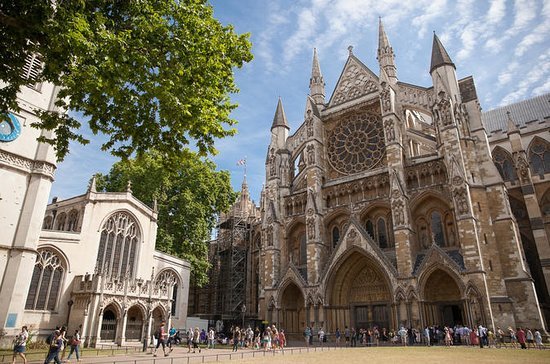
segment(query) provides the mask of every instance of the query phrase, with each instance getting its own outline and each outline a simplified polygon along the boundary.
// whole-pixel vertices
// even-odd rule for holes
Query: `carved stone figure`
[[[312,111],[310,110],[307,111],[306,126],[306,134],[308,138],[312,137],[314,134],[313,119],[312,115],[311,117]]]
[[[314,145],[311,144],[307,146],[307,160],[308,165],[314,165],[315,163],[315,149]]]
[[[434,104],[433,109],[433,113],[437,122],[441,125],[444,126],[450,125],[453,121],[453,112],[452,107],[450,101],[447,97],[446,93],[443,91],[441,91],[438,96],[438,101]]]
[[[274,148],[271,148],[269,160],[270,168],[270,176],[274,176],[276,172],[276,158],[274,150]]]
[[[311,216],[307,218],[307,225],[308,239],[314,239],[315,237],[315,218],[312,216]]]
[[[457,209],[460,214],[466,214],[468,213],[468,209],[467,194],[465,188],[458,188],[460,189],[456,189],[454,193],[455,201]]]
[[[380,93],[380,97],[382,110],[384,113],[389,112],[390,112],[392,107],[391,102],[391,92],[389,87],[384,81],[382,84],[382,89]]]
[[[393,120],[387,120],[385,123],[385,129],[387,141],[389,141],[390,142],[395,140],[395,133]]]

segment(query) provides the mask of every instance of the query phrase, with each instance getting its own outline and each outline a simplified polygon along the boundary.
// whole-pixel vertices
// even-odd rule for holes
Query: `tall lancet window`
[[[66,269],[58,253],[49,249],[44,249],[39,251],[33,272],[25,306],[25,309],[32,310],[47,310],[51,311],[55,310],[65,270]]]
[[[122,277],[124,276],[133,277],[134,273],[134,269],[140,235],[137,221],[129,214],[125,212],[117,212],[110,217],[104,224],[101,230],[100,242],[96,262],[96,271],[112,277]]]

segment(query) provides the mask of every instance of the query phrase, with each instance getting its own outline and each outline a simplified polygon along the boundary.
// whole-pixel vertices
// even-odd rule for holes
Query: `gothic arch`
[[[430,192],[426,192],[414,199],[411,205],[411,212],[414,229],[416,236],[417,250],[428,249],[434,242],[441,247],[449,247],[458,246],[457,230],[453,210],[449,204],[440,194]]]
[[[287,288],[292,284],[296,286],[300,291],[302,295],[302,297],[306,297],[306,293],[304,290],[303,286],[293,277],[289,277],[287,276],[281,283],[278,288],[275,295],[271,297],[274,298],[275,302],[281,303],[281,299],[282,295]]]
[[[363,249],[356,247],[352,247],[338,258],[331,266],[325,277],[325,290],[324,303],[335,304],[335,300],[340,301],[343,299],[349,299],[349,297],[336,294],[336,289],[342,292],[350,288],[353,280],[349,278],[355,277],[363,272],[364,269],[369,268],[373,270],[372,274],[374,274],[380,279],[382,284],[387,291],[388,300],[392,300],[391,294],[393,286],[390,277],[391,273],[370,254]],[[341,299],[337,299],[339,296]]]
[[[509,182],[515,182],[518,178],[514,165],[514,162],[511,154],[506,150],[500,146],[496,146],[492,152],[492,156],[493,162],[497,169],[503,180]]]
[[[128,275],[133,278],[136,269],[141,245],[143,241],[143,233],[138,219],[129,211],[124,209],[114,211],[103,220],[99,230],[100,234],[96,260],[96,271],[99,273],[107,273],[113,276],[121,276]]]
[[[137,216],[130,210],[126,208],[121,208],[112,211],[105,215],[98,226],[98,230],[96,231],[100,232],[102,228],[109,219],[110,218],[116,214],[121,212],[129,215],[135,220],[137,228],[138,228],[139,235],[143,238],[144,235],[143,229],[139,220]]]
[[[460,278],[460,273],[455,271],[452,267],[439,263],[435,263],[423,270],[418,280],[419,284],[418,284],[420,296],[424,300],[426,300],[426,284],[429,278],[435,273],[439,270],[449,275],[457,286],[459,290],[460,297],[463,298],[466,287]]]
[[[56,246],[51,244],[41,244],[37,249],[37,250],[46,249],[53,251],[59,256],[63,259],[63,264],[66,268],[67,273],[71,273],[71,268],[70,261],[65,253],[60,249]]]
[[[166,277],[169,275],[173,276],[173,280],[168,281],[169,284],[179,284],[183,281],[179,273],[175,270],[172,268],[168,267],[160,270],[157,274],[154,280],[156,284],[161,278]]]
[[[58,306],[60,298],[63,293],[63,287],[68,269],[66,257],[59,250],[54,247],[48,246],[41,246],[37,252],[36,261],[32,269],[32,278],[27,293],[25,304],[25,309],[29,310],[48,311],[55,311]]]
[[[123,314],[123,310],[121,304],[117,300],[113,298],[110,298],[105,300],[103,306],[103,310],[102,312],[104,313],[106,309],[110,307],[114,308],[115,314],[116,314],[116,318],[119,319],[121,318]]]
[[[533,175],[543,175],[546,173],[550,173],[550,143],[539,136],[535,136],[529,145],[527,154],[529,159],[529,164]]]
[[[406,301],[406,297],[405,293],[402,288],[403,287],[399,287],[395,290],[394,297],[394,302],[397,303],[401,302],[402,301]]]

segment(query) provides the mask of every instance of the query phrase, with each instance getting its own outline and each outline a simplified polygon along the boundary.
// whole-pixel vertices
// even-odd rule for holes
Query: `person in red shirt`
[[[520,326],[517,331],[516,334],[519,344],[520,342],[521,349],[527,349],[526,344],[526,335]]]

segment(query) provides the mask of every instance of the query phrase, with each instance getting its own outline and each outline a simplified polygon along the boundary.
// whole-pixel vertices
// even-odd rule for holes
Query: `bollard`
[[[142,351],[145,352],[147,351],[147,338],[144,338],[143,341]]]

